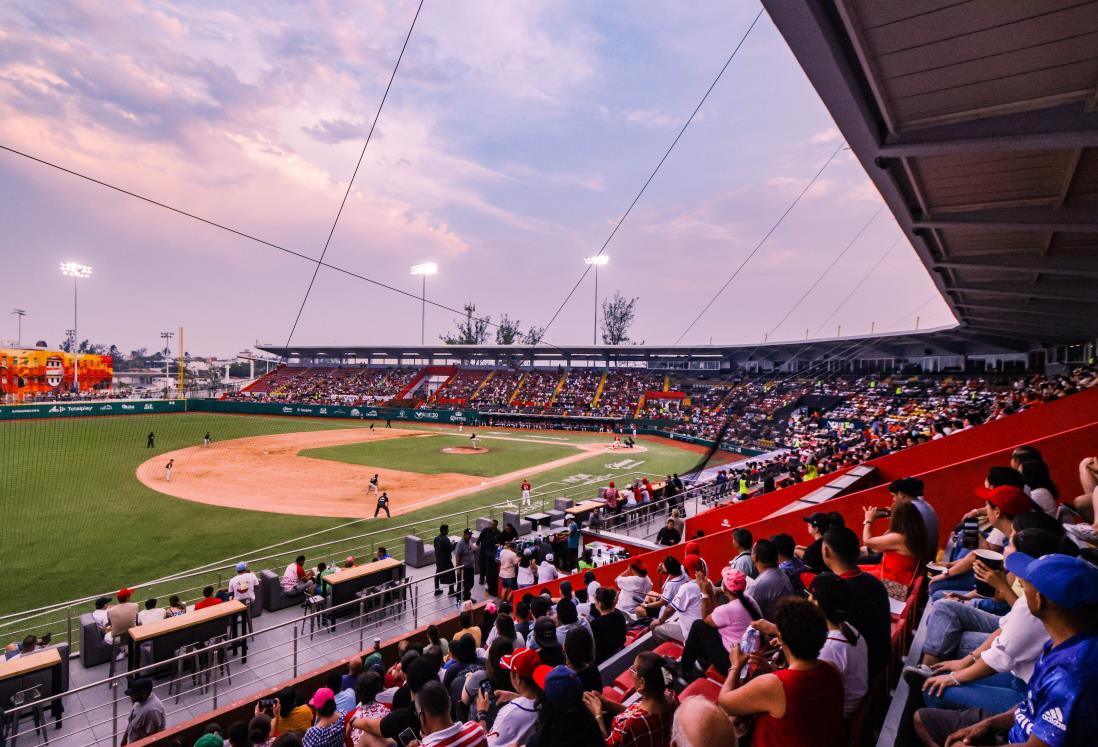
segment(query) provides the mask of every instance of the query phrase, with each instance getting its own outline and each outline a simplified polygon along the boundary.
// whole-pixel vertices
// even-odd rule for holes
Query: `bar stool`
[[[14,693],[10,699],[10,705],[14,711],[11,716],[10,723],[5,722],[3,734],[7,734],[10,726],[10,744],[14,747],[19,731],[19,723],[24,716],[31,715],[34,721],[35,729],[44,743],[49,743],[44,710],[42,704],[38,703],[24,708],[23,703],[38,701],[41,697],[40,686],[36,686]]]
[[[309,626],[309,637],[311,641],[317,628],[323,628],[323,620],[318,624],[319,615],[326,607],[326,600],[324,596],[320,595],[314,595],[306,598],[301,627],[301,634],[304,635],[307,622]]]
[[[185,669],[190,661],[192,669],[192,687],[198,688],[198,681],[199,665],[198,661],[199,649],[195,644],[186,644],[174,652],[175,657],[192,655],[192,658],[179,658],[176,662],[174,676],[169,682],[167,694],[170,698],[174,687],[176,691],[175,704],[179,703],[183,688],[183,681],[185,674]]]
[[[204,691],[208,688],[213,676],[213,669],[216,664],[218,678],[224,675],[228,684],[231,684],[231,672],[229,662],[229,635],[223,634],[207,640],[203,653],[204,662],[203,677],[205,681],[203,687]]]

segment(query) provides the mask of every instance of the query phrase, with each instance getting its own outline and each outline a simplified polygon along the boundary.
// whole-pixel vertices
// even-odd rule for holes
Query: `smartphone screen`
[[[415,732],[410,728],[406,728],[400,733],[398,737],[400,744],[406,746],[417,740]]]

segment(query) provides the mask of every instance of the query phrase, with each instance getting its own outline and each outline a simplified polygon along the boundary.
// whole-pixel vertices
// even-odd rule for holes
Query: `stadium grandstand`
[[[810,747],[973,744],[1086,745],[1098,734],[1098,293],[1098,2],[763,0],[763,5],[954,313],[957,325],[923,331],[748,345],[256,345],[282,364],[232,394],[192,404],[196,411],[334,418],[359,431],[419,421],[474,439],[580,435],[598,438],[599,466],[566,484],[509,483],[507,498],[406,518],[359,524],[335,539],[324,529],[140,582],[88,573],[86,595],[0,617],[9,655],[0,665],[1,744],[249,745],[382,747],[386,745],[682,747],[700,744]],[[666,443],[697,456],[690,469],[651,475],[629,460]]]

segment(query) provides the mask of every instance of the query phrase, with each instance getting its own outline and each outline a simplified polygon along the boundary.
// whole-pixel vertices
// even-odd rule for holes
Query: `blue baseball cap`
[[[575,672],[566,666],[561,665],[546,671],[548,667],[539,667],[539,672],[535,673],[535,679],[542,688],[547,702],[556,709],[563,712],[573,712],[583,707],[583,688],[578,676]]]
[[[1038,592],[1058,606],[1071,610],[1084,606],[1098,604],[1098,567],[1078,558],[1056,553],[1037,558],[1016,551],[1007,556],[1005,564],[1008,571],[1030,583]]]
[[[236,571],[239,572],[244,572],[247,568],[247,564],[244,562],[239,562],[236,566]]]

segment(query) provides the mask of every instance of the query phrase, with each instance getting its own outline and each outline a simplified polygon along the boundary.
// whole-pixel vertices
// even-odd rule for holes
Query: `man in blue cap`
[[[957,711],[926,709],[919,711],[920,735],[927,745],[979,744],[994,743],[1005,735],[1008,743],[1055,747],[1072,747],[1092,744],[1098,729],[1098,568],[1082,559],[1054,553],[1037,559],[1017,551],[1006,558],[1007,570],[1021,580],[1027,605],[1034,616],[1041,620],[1050,637],[1030,679],[1026,698],[1012,710],[988,717],[976,709]]]

